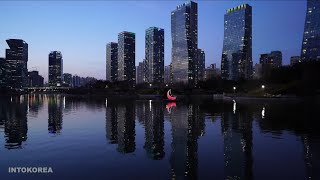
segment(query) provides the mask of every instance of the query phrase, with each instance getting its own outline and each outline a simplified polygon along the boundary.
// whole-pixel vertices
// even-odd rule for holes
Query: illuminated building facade
[[[318,0],[307,0],[307,8],[305,22],[303,38],[301,54],[301,60],[303,61],[307,61],[320,60],[320,8],[320,1]]]
[[[242,78],[247,79],[251,79],[253,71],[252,68],[252,8],[249,4],[244,4],[227,10],[226,14],[224,16],[224,34],[223,49],[221,63],[221,74],[223,79],[236,80]]]
[[[49,86],[53,87],[57,87],[62,86],[63,82],[63,60],[62,55],[60,51],[51,51],[49,55]]]
[[[195,63],[197,62],[198,52],[198,4],[192,1],[190,1],[178,6],[171,14],[171,24],[172,46],[172,69],[173,83],[181,83],[188,84],[194,87],[195,81]]]

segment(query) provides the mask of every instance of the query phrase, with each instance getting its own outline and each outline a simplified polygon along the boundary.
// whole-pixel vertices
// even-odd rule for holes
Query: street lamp
[[[236,87],[234,85],[233,89],[235,94]]]
[[[152,85],[150,82],[149,86],[151,87]]]
[[[166,84],[166,87],[168,87],[168,84]]]
[[[265,85],[262,85],[261,88],[264,89],[265,89]]]

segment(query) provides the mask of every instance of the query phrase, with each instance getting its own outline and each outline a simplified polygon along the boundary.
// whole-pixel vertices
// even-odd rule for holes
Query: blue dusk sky
[[[171,11],[186,1],[107,1],[0,1],[0,8],[1,25],[0,32],[0,57],[4,57],[7,46],[5,39],[16,38],[25,40],[29,45],[29,59],[28,66],[29,70],[39,70],[41,75],[48,79],[48,55],[51,50],[62,51],[64,63],[64,72],[86,76],[91,76],[101,79],[105,79],[106,43],[116,41],[118,33],[122,31],[130,31],[136,33],[136,64],[144,59],[145,29],[152,26],[164,28],[165,32],[165,64],[168,65],[171,61]],[[257,0],[253,1],[239,1],[233,0],[213,1],[198,1],[198,29],[199,47],[206,52],[206,65],[214,63],[220,66],[223,41],[224,15],[227,9],[241,4],[247,3],[253,7],[253,58],[254,64],[258,62],[260,54],[276,50],[282,51],[284,64],[288,64],[291,56],[300,55],[306,8],[306,1],[302,0],[284,1],[271,0],[265,1]]]

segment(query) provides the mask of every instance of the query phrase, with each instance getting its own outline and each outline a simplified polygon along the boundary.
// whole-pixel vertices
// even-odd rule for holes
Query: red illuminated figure
[[[171,95],[171,89],[169,89],[167,93],[167,97],[168,99],[173,101],[176,100],[176,97]]]
[[[167,104],[166,107],[167,110],[170,115],[171,113],[171,111],[172,107],[176,107],[176,103],[175,102],[171,102]]]

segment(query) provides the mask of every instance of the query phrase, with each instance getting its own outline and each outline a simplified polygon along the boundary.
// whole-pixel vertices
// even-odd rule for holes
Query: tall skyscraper
[[[221,74],[223,79],[234,80],[241,78],[249,79],[252,78],[252,23],[252,8],[249,4],[244,4],[227,10],[226,14],[224,16],[224,34],[223,49],[221,63]]]
[[[303,38],[301,54],[301,60],[304,61],[320,60],[320,8],[320,1],[318,0],[307,0],[307,9],[306,14],[304,31]]]
[[[62,86],[63,80],[63,62],[62,55],[60,51],[52,51],[49,55],[49,86],[58,87],[58,86]]]
[[[7,87],[12,88],[22,88],[27,86],[28,84],[28,71],[27,67],[28,57],[28,44],[24,41],[20,39],[8,39],[6,41],[10,49],[6,49],[6,64],[5,62],[6,70],[6,81]]]
[[[135,78],[136,74],[135,69],[135,33],[125,31],[118,34],[118,80],[121,81],[125,81],[129,83],[129,86],[134,87],[135,85]]]
[[[197,85],[199,81],[203,81],[204,79],[205,63],[205,54],[203,50],[199,49],[198,48],[198,52],[197,63],[195,65],[196,72],[195,75],[195,79]]]
[[[6,84],[5,83],[6,78],[5,71],[5,58],[0,58],[0,88],[4,88]]]
[[[114,42],[111,42],[107,44],[106,49],[106,80],[109,81],[113,82],[117,81],[118,73],[118,44]]]
[[[151,27],[146,30],[145,43],[145,51],[146,73],[145,71],[146,81],[149,83],[163,84],[164,82],[164,33],[164,29],[159,28],[155,27]]]
[[[173,83],[180,83],[180,82],[194,86],[195,80],[195,65],[194,65],[197,60],[198,42],[198,24],[197,3],[190,1],[178,6],[171,14],[171,23],[172,45],[172,69]]]

